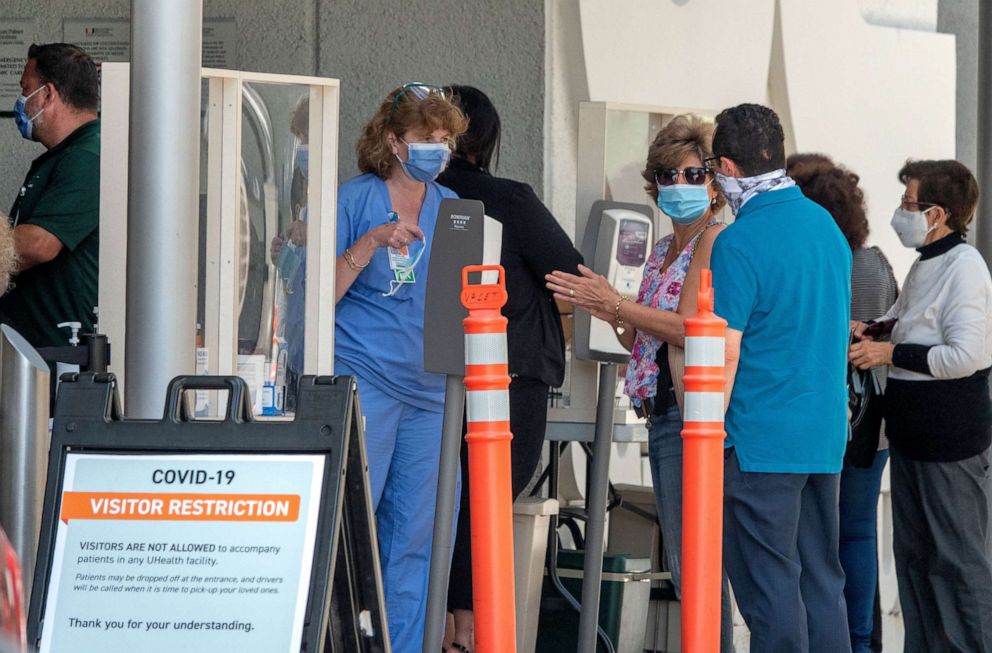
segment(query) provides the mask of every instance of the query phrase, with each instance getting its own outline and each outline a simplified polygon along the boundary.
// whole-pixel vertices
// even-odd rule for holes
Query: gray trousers
[[[844,592],[845,578],[838,557],[839,527],[839,474],[742,473],[734,449],[728,449],[725,460],[724,544],[726,568],[738,605],[751,632],[750,649],[753,653],[850,653],[851,649]]]
[[[891,448],[891,488],[893,508],[894,552],[900,599],[905,627],[905,653],[992,653],[992,525],[989,520],[992,503],[992,478],[989,449],[969,459],[953,462],[922,462],[909,459]]]

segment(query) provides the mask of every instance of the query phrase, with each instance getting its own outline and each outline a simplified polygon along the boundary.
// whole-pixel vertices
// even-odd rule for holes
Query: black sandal
[[[471,653],[470,649],[458,642],[452,642],[451,648],[461,653]]]

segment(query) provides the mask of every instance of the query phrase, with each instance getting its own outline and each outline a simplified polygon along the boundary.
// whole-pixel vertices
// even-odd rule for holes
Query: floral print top
[[[697,243],[704,230],[689,242],[667,269],[661,269],[669,249],[674,241],[674,233],[658,241],[645,265],[643,278],[636,303],[658,309],[673,311],[677,310],[683,284]],[[657,353],[663,343],[660,339],[639,330],[636,335],[626,372],[625,393],[630,397],[633,404],[639,406],[643,399],[653,397],[657,392],[659,370],[656,361]],[[706,228],[718,223],[715,219],[711,219]]]

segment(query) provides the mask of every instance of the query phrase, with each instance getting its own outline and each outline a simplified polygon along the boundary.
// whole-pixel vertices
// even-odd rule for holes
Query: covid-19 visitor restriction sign
[[[181,455],[70,453],[66,455],[40,645],[41,653],[97,651],[104,653],[172,653],[179,651],[236,650],[244,652],[300,651],[309,592],[326,456],[303,454],[185,454]]]

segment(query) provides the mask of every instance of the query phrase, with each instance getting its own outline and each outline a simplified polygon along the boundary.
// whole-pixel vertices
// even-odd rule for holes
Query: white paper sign
[[[63,41],[82,47],[96,62],[124,62],[130,60],[130,19],[80,18],[65,18],[63,22]],[[237,30],[234,18],[207,18],[203,20],[202,37],[202,63],[203,67],[237,69],[236,47],[237,41]],[[26,45],[20,56],[22,68],[26,51]]]
[[[35,19],[22,19],[0,18],[0,112],[12,111],[14,103],[21,94],[20,80],[27,58],[28,47],[36,40],[36,30]]]
[[[79,46],[89,54],[92,59],[98,63],[109,62],[125,62],[130,60],[130,23],[128,19],[86,19],[67,18],[63,20],[63,36],[64,42]]]
[[[67,457],[39,652],[162,653],[235,650],[241,653],[296,653],[300,650],[314,554],[325,458],[321,455],[210,454],[206,455],[121,455],[72,453]]]
[[[237,38],[237,30],[234,18],[209,18],[203,20],[202,41],[202,66],[208,68],[237,69],[238,65],[236,56]]]

